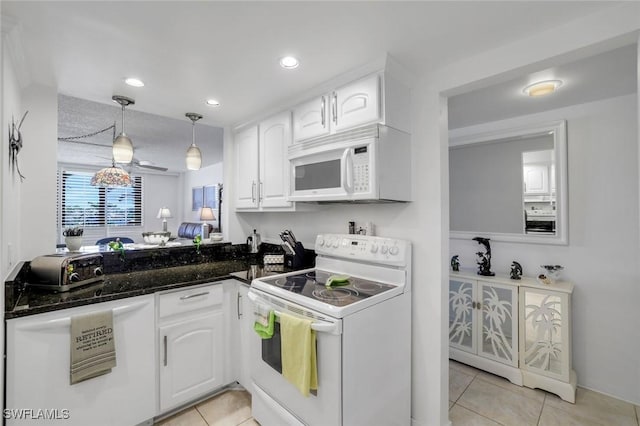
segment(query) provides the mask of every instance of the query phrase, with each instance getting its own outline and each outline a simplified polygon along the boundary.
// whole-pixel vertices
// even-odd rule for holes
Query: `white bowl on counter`
[[[219,242],[223,240],[223,235],[220,233],[214,233],[210,234],[210,240],[213,242]]]
[[[170,237],[170,232],[146,232],[142,233],[143,239],[145,243],[150,244],[164,244],[168,242]]]

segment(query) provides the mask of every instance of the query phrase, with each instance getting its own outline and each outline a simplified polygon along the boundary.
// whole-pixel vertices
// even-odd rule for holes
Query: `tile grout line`
[[[537,425],[540,426],[541,417],[545,407],[547,396],[546,392],[544,395],[543,401],[538,418]]]
[[[472,409],[456,403],[450,408],[452,408],[457,405],[458,405],[463,408],[478,415],[495,423],[502,426],[507,426],[497,420],[477,412]]]
[[[211,426],[206,419],[199,410],[198,411],[197,405],[193,405],[195,406],[193,407],[195,410],[200,416],[203,420],[207,426]]]
[[[454,405],[455,405],[465,392],[466,392],[473,381],[475,381],[477,374],[473,376],[472,377],[471,375],[472,379],[469,383],[460,394],[456,400],[454,401]],[[464,372],[463,374],[465,374]],[[452,407],[453,409],[453,406]]]

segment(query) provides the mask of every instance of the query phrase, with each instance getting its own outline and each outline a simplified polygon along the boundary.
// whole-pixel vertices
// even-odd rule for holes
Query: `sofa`
[[[202,233],[202,229],[203,223],[196,223],[184,222],[179,225],[178,231],[178,235],[177,233],[178,238],[193,239],[197,235]],[[213,231],[213,227],[211,224],[207,224],[209,228],[208,235]]]

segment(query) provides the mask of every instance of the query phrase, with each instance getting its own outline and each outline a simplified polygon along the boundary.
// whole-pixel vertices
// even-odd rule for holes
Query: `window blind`
[[[61,228],[76,226],[81,226],[85,228],[100,227],[143,226],[143,209],[142,205],[143,185],[143,176],[132,177],[132,187],[106,188],[97,187],[90,184],[93,173],[62,171],[59,174],[58,185],[59,207],[58,212]]]

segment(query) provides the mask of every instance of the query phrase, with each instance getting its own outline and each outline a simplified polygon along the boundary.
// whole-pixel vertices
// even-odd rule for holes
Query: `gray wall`
[[[511,233],[523,233],[524,226],[523,209],[523,192],[522,152],[549,149],[553,149],[553,137],[548,135],[534,138],[513,139],[484,143],[478,143],[450,148],[449,157],[450,201],[450,222],[451,230],[460,231]]]

